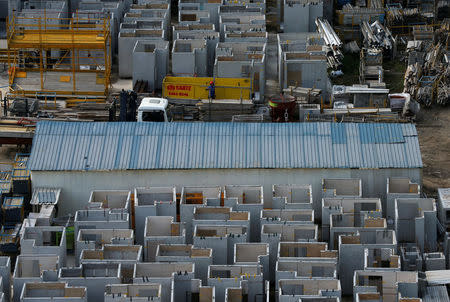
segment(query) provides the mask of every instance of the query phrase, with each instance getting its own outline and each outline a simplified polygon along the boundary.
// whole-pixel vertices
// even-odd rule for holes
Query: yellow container
[[[164,78],[163,85],[163,97],[171,99],[190,99],[194,100],[201,99],[208,99],[208,87],[210,82],[214,80],[215,86],[215,91],[216,99],[242,99],[246,100],[250,99],[253,92],[251,79],[247,78],[220,78],[198,77],[175,77],[169,76]]]

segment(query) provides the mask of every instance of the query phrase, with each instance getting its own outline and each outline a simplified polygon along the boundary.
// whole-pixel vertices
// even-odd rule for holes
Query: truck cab
[[[138,109],[137,118],[137,122],[171,122],[172,120],[171,115],[168,109],[168,100],[163,98],[157,98],[147,97],[142,99],[141,103]]]

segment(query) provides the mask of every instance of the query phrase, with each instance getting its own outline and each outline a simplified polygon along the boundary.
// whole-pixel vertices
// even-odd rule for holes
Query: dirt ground
[[[423,167],[423,184],[424,192],[432,196],[436,196],[436,192],[437,188],[450,187],[450,107],[442,107],[436,106],[431,109],[422,109],[417,124],[417,128],[422,155]]]

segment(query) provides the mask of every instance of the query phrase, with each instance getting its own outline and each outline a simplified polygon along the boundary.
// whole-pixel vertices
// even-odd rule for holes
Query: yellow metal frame
[[[33,97],[46,94],[62,97],[73,98],[77,96],[84,96],[100,98],[106,98],[110,84],[111,66],[111,46],[110,23],[109,18],[96,19],[92,18],[87,19],[79,18],[46,18],[44,13],[44,18],[30,18],[14,16],[11,20],[7,19],[7,60],[9,71],[9,82],[11,96],[28,96]],[[59,72],[71,74],[70,80],[73,84],[71,90],[50,90],[44,89],[44,76],[46,72]],[[40,72],[40,90],[26,90],[17,85],[13,87],[17,72]],[[87,91],[78,89],[75,76],[80,73],[95,73],[97,78],[104,86],[104,91]],[[81,64],[90,68],[81,68],[80,59],[88,59],[94,63]],[[52,51],[59,51],[62,55],[55,57],[47,56]],[[80,56],[80,51],[88,51],[88,56]],[[99,55],[90,57],[90,51],[94,51]],[[48,21],[56,22],[57,24],[49,24]],[[49,59],[57,63],[48,63]],[[47,55],[43,56],[44,50]]]

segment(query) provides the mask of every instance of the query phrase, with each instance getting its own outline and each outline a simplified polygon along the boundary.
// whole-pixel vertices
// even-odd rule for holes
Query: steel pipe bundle
[[[385,27],[378,21],[373,22],[371,25],[366,21],[363,21],[361,25],[361,30],[364,37],[364,42],[367,47],[380,47],[389,50],[393,48],[395,41],[390,31]]]
[[[324,40],[327,45],[333,48],[336,47],[340,48],[342,46],[342,42],[341,41],[327,20],[326,20],[318,18],[316,20],[316,24],[318,29],[319,35],[320,33]]]

